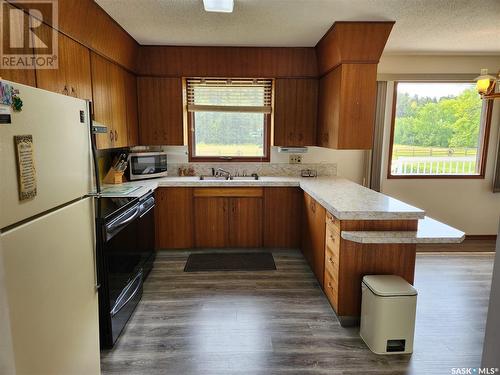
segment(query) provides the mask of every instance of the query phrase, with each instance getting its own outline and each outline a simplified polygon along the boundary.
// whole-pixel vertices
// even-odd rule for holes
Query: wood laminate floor
[[[379,356],[370,352],[359,337],[357,328],[342,328],[299,250],[273,251],[278,271],[183,273],[188,251],[159,252],[155,267],[145,285],[143,297],[124,333],[113,350],[103,352],[101,361],[103,374],[299,374],[450,374],[453,367],[478,367],[480,362],[493,262],[493,254],[465,255],[461,254],[418,254],[417,259],[415,287],[419,290],[414,355]]]

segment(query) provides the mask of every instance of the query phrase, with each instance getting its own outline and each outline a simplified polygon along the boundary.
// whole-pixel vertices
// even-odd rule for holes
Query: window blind
[[[272,110],[272,80],[260,79],[202,79],[187,79],[187,110],[191,112],[199,111],[218,112],[239,112],[262,113],[269,114]]]

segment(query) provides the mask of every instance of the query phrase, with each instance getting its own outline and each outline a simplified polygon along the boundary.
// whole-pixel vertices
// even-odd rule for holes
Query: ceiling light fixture
[[[497,86],[497,80],[500,81],[500,70],[497,77],[488,74],[488,69],[481,69],[481,75],[475,78],[477,91],[483,99],[489,99],[500,98],[500,92],[495,92],[495,87]],[[499,82],[498,86],[500,86]]]
[[[233,12],[234,2],[234,0],[203,0],[204,7],[205,11],[210,12],[216,12],[229,13]]]

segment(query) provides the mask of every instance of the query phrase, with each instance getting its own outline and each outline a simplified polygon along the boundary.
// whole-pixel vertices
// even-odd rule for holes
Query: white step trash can
[[[371,351],[377,354],[405,354],[412,353],[414,336],[417,292],[415,288],[399,276],[391,275],[368,275],[363,277],[362,284],[362,300],[360,324],[360,335]]]

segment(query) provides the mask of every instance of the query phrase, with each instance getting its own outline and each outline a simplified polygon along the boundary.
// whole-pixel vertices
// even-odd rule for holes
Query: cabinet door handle
[[[65,85],[62,91],[62,94],[67,95],[68,95],[68,89],[67,85]]]
[[[115,137],[115,141],[118,141],[118,134],[116,130],[114,132]]]
[[[110,135],[110,139],[112,143],[114,140],[114,135],[112,130],[111,129],[109,133]]]
[[[328,283],[328,287],[333,290],[333,288],[330,281]]]
[[[334,242],[336,241],[335,237],[331,234],[329,236],[333,243]]]
[[[332,258],[331,255],[328,259],[329,263],[333,264],[334,263]]]
[[[77,95],[76,96],[76,91],[74,87],[71,87],[71,94],[76,97]]]

